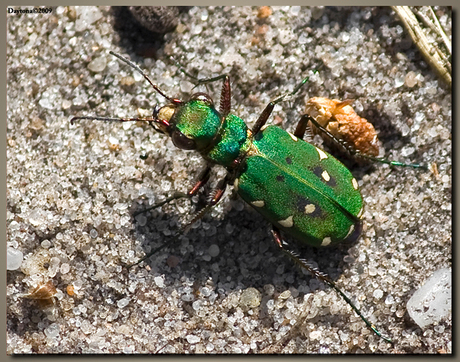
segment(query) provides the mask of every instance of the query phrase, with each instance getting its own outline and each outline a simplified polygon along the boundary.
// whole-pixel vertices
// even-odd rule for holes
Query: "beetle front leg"
[[[228,75],[226,75],[224,79],[221,94],[219,112],[223,118],[226,118],[230,112],[231,108],[231,92],[230,79]]]
[[[224,79],[221,94],[219,112],[223,118],[227,117],[231,110],[231,92],[230,79],[228,75],[224,74],[213,78],[207,79],[200,79],[199,82],[200,84],[204,84],[219,80],[223,78]]]
[[[220,104],[219,111],[223,118],[227,117],[231,110],[231,93],[230,80],[229,75],[225,74],[220,75],[212,78],[199,79],[191,75],[181,68],[181,71],[187,76],[197,81],[197,85],[210,83],[224,78],[221,94]]]
[[[198,84],[205,84],[213,82],[224,78],[221,94],[219,112],[223,118],[227,117],[231,110],[231,93],[230,78],[228,74],[223,74],[213,78],[203,79],[198,79]]]

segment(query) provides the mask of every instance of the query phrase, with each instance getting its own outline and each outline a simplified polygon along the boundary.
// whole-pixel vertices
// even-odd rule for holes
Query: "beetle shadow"
[[[399,147],[403,144],[410,144],[411,135],[403,135],[400,129],[397,128],[388,116],[383,111],[379,110],[375,107],[370,107],[362,112],[362,116],[371,122],[377,132],[379,140],[384,151],[383,158],[388,158],[389,161],[397,161],[402,162],[402,159],[392,159],[389,152],[396,147]],[[410,156],[414,163],[420,163],[423,159],[423,153],[427,151],[429,147],[421,145],[422,146],[416,148],[415,153]],[[404,116],[403,118],[410,120],[413,116],[407,104],[403,103],[401,110]],[[360,171],[357,167],[357,172],[369,172],[373,165],[378,164],[378,162],[366,162]],[[406,161],[409,163],[412,161],[408,160]]]
[[[160,251],[143,262],[149,265],[153,273],[163,274],[169,285],[174,285],[175,280],[191,279],[197,286],[204,286],[211,278],[215,288],[222,288],[228,292],[253,287],[263,291],[264,286],[273,285],[276,292],[280,293],[291,287],[309,292],[328,287],[308,273],[304,273],[288,258],[281,253],[275,244],[270,233],[271,225],[262,216],[241,200],[226,200],[233,206],[222,214],[222,218],[214,218],[209,215],[205,216],[197,227],[193,228],[178,242]],[[322,272],[328,274],[332,280],[337,280],[342,273],[343,261],[351,245],[343,245],[338,247],[316,248],[300,244],[293,239],[283,235],[296,252],[304,259],[310,262]],[[179,229],[179,219],[173,205],[161,210],[157,210],[146,216],[147,222],[140,224],[136,222],[135,231],[137,239],[144,239],[142,247],[146,253],[161,245],[164,240],[172,235],[164,236],[164,229],[172,225],[176,227],[172,234]],[[189,201],[183,200],[189,205]]]

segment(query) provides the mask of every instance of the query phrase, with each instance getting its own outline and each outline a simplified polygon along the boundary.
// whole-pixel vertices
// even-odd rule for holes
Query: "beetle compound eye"
[[[162,107],[154,110],[154,116],[158,119],[170,121],[173,116],[175,112],[175,108],[170,106],[164,106]]]
[[[194,140],[189,138],[179,131],[178,130],[174,130],[171,135],[171,138],[175,146],[182,149],[187,150],[191,150],[196,149],[196,144]]]
[[[211,97],[205,93],[201,93],[195,93],[192,97],[193,100],[197,100],[201,101],[207,105],[209,106],[213,106],[214,105],[213,101]]]

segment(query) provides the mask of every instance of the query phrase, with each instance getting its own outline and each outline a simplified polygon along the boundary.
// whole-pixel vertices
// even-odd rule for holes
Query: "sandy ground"
[[[7,353],[439,353],[451,351],[451,317],[420,329],[407,315],[406,302],[434,271],[451,266],[452,93],[425,62],[390,8],[325,8],[273,7],[269,17],[260,19],[257,7],[191,8],[180,14],[177,30],[160,37],[139,29],[126,10],[107,7],[78,9],[57,7],[49,14],[9,14],[7,18],[8,46],[7,150],[8,180],[7,233],[9,247],[24,254],[22,267],[7,274]],[[198,154],[177,149],[170,140],[142,123],[121,124],[84,121],[72,126],[68,121],[75,115],[133,117],[166,101],[137,73],[109,54],[110,49],[135,61],[169,96],[185,99],[191,95],[194,81],[180,72],[169,56],[179,61],[187,72],[202,78],[228,73],[232,82],[232,111],[252,126],[265,105],[276,96],[290,90],[309,74],[311,78],[294,99],[276,107],[270,121],[293,132],[310,96],[355,100],[355,110],[375,125],[388,158],[406,162],[436,164],[438,173],[378,164],[364,166],[345,161],[358,181],[365,203],[364,230],[357,244],[326,249],[300,248],[301,255],[330,275],[382,332],[396,341],[393,346],[376,337],[333,290],[298,270],[274,248],[266,221],[236,196],[231,186],[218,206],[175,245],[128,271],[125,267],[172,236],[190,217],[195,206],[185,199],[136,218],[132,213],[169,197],[174,190],[187,191],[205,163]],[[34,300],[24,298],[25,293],[50,281],[56,289],[53,308],[43,308]],[[221,82],[197,89],[208,93],[219,102]],[[216,169],[211,185],[226,172]],[[440,17],[450,30],[450,16]],[[323,148],[321,138],[315,136],[314,143]]]

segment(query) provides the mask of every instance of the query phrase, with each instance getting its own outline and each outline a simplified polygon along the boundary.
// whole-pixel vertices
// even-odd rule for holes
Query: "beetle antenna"
[[[150,117],[151,118],[131,118],[127,119],[123,118],[111,118],[107,117],[87,116],[76,116],[78,117],[73,117],[70,122],[72,126],[73,125],[75,121],[82,120],[94,120],[110,122],[125,122],[140,121],[147,122],[151,123],[154,120]]]
[[[153,82],[147,74],[137,65],[126,58],[112,51],[108,52],[113,55],[133,68],[139,72],[152,86],[157,92],[170,102],[178,105],[183,103],[182,101],[176,98],[173,98],[168,96],[155,84]]]

